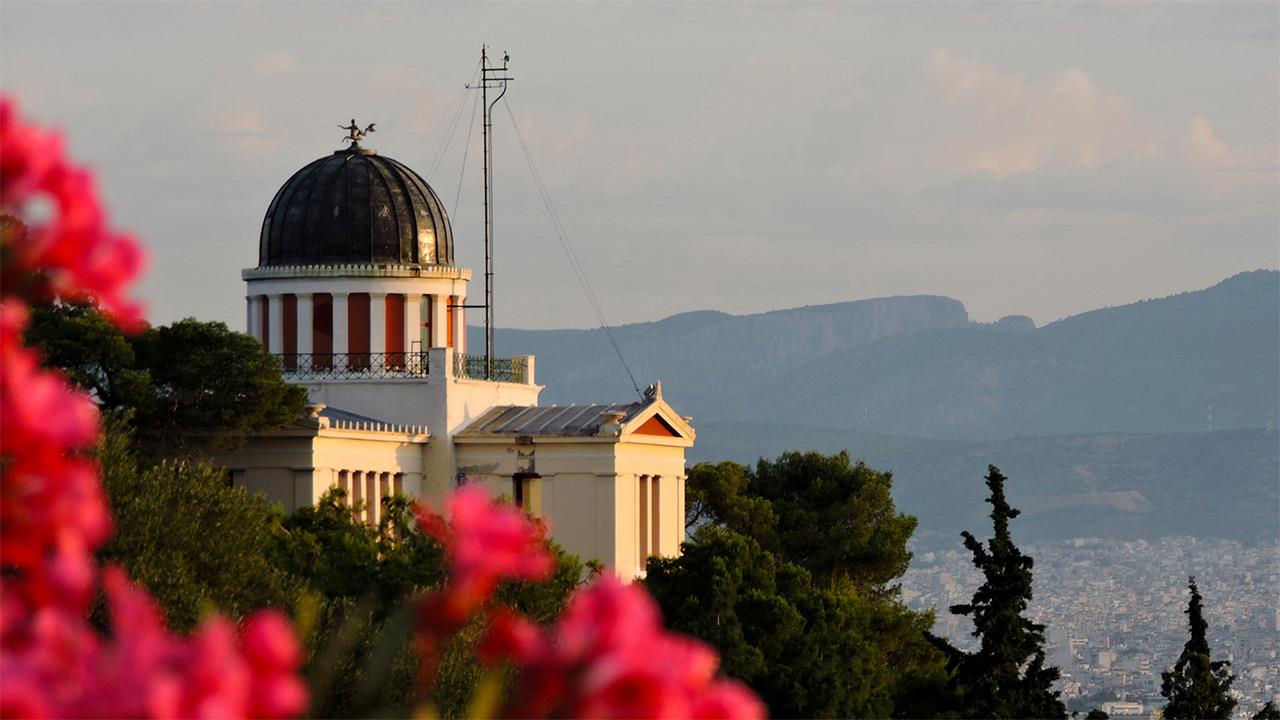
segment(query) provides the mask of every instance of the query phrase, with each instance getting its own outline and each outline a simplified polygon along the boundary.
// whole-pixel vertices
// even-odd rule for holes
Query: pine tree
[[[1212,661],[1207,636],[1208,625],[1203,616],[1202,599],[1194,578],[1189,577],[1190,600],[1186,612],[1189,617],[1190,637],[1173,668],[1162,673],[1161,694],[1169,701],[1163,712],[1164,717],[1173,720],[1188,718],[1229,718],[1236,703],[1228,692],[1234,679],[1229,670],[1229,661]]]
[[[962,533],[965,546],[972,554],[974,564],[984,575],[985,583],[978,589],[970,603],[950,607],[951,613],[971,616],[975,627],[974,636],[981,639],[980,649],[970,654],[950,648],[953,672],[952,687],[961,713],[968,717],[1006,718],[1066,718],[1066,709],[1052,686],[1060,674],[1056,667],[1046,666],[1044,625],[1031,622],[1023,616],[1032,598],[1033,559],[1023,554],[1012,542],[1008,522],[1021,513],[1005,500],[1004,487],[1007,478],[992,464],[985,479],[990,492],[994,535],[984,547],[969,531]]]

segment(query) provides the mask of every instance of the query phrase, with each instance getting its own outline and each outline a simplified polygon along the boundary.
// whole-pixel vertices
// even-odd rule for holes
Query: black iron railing
[[[429,368],[427,352],[391,352],[387,353],[310,353],[276,354],[283,366],[285,375],[293,379],[350,378],[398,378],[428,375]]]
[[[487,377],[486,368],[486,357],[482,355],[459,354],[454,354],[454,376],[460,378],[497,381],[495,382],[527,383],[528,371],[528,358],[523,356],[499,358],[495,357],[492,361],[492,375]]]

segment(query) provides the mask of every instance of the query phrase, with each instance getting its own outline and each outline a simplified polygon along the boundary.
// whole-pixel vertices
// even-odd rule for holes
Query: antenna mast
[[[490,67],[487,55],[487,46],[482,45],[481,62],[481,73],[478,86],[466,85],[470,89],[479,89],[482,94],[483,115],[482,119],[483,155],[485,279],[485,380],[493,379],[493,245],[492,231],[493,221],[492,190],[492,109],[507,91],[507,82],[514,79],[506,75],[510,55],[504,52],[501,67]],[[488,98],[488,89],[499,89],[500,93],[490,102]]]

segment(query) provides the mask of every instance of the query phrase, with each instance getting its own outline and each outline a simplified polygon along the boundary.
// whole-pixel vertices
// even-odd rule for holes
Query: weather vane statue
[[[341,129],[347,130],[349,134],[343,138],[343,142],[349,142],[354,147],[358,147],[360,141],[369,133],[374,132],[376,123],[371,123],[361,131],[353,117],[348,126],[337,126]]]

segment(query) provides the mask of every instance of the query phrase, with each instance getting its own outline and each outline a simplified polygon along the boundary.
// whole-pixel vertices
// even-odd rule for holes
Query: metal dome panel
[[[419,175],[402,163],[356,146],[316,160],[294,173],[277,192],[268,209],[261,229],[258,267],[337,264],[386,264],[432,266],[453,266],[453,241],[449,220],[437,195]]]

